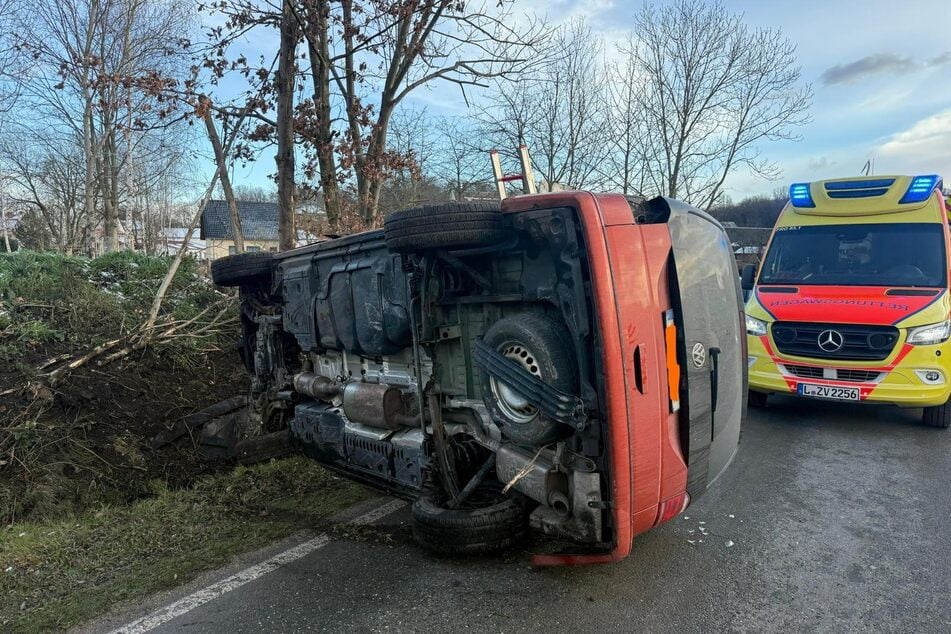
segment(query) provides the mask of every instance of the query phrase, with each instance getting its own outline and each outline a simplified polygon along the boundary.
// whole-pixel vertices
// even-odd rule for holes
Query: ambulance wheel
[[[945,403],[944,405],[923,408],[922,422],[927,426],[937,428],[947,428],[951,427],[951,403]]]
[[[767,404],[768,395],[767,393],[750,390],[748,392],[748,403],[750,407],[759,408],[764,408]]]

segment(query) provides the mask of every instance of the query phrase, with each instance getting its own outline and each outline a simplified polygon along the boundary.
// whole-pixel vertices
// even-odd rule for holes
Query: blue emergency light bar
[[[934,174],[929,175],[920,175],[913,178],[907,191],[899,202],[899,204],[919,203],[928,199],[941,180],[940,176]]]
[[[796,207],[810,208],[814,208],[815,204],[812,198],[810,188],[810,183],[793,183],[789,189],[789,195],[792,205]]]

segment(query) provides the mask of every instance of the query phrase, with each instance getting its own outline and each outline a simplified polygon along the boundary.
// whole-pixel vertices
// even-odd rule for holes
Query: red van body
[[[746,401],[746,342],[741,297],[732,251],[722,227],[703,212],[669,199],[640,200],[613,194],[560,192],[508,198],[497,207],[468,204],[420,208],[391,215],[384,230],[319,243],[274,256],[245,254],[212,263],[217,283],[242,287],[245,352],[257,401],[287,399],[278,423],[288,426],[294,445],[318,461],[353,478],[412,499],[417,541],[436,552],[483,552],[512,542],[493,535],[520,532],[508,499],[495,498],[482,507],[454,503],[478,487],[493,486],[524,501],[525,520],[540,533],[575,546],[534,557],[539,566],[614,562],[629,555],[634,537],[679,514],[723,472],[736,452]]]

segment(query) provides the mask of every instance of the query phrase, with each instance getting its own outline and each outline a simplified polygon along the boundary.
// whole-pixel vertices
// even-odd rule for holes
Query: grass
[[[143,323],[155,292],[167,270],[169,259],[126,252],[91,259],[53,254],[19,252],[0,255],[0,392],[7,392],[0,400],[0,632],[63,630],[100,615],[116,605],[185,582],[243,552],[255,549],[305,528],[325,526],[329,515],[369,496],[364,488],[336,477],[301,457],[223,471],[202,462],[187,438],[180,444],[154,451],[152,436],[186,414],[247,389],[247,375],[235,353],[225,351],[237,335],[235,296],[215,288],[192,259],[185,259],[168,292],[161,317],[182,322],[194,318],[197,337],[179,337],[108,365],[85,365],[50,389],[34,382],[37,365],[86,351],[102,342],[125,336]],[[220,310],[231,318],[228,322],[211,321]]]
[[[44,386],[37,376],[103,343],[129,335],[144,323],[157,289],[166,274],[172,259],[125,251],[94,258],[20,251],[0,254],[0,395],[0,441],[0,524],[14,520],[38,520],[79,511],[90,505],[122,503],[148,493],[148,481],[193,460],[179,451],[159,455],[149,449],[150,437],[182,416],[247,389],[246,373],[234,374],[240,363],[237,353],[224,360],[222,351],[231,349],[238,332],[235,294],[216,289],[193,258],[184,258],[167,293],[160,318],[182,322],[195,318],[193,325],[180,324],[176,335],[113,364],[89,363],[54,386]],[[190,475],[196,469],[177,469]],[[222,321],[212,321],[220,312]]]
[[[16,524],[0,529],[0,630],[34,632],[65,629],[100,615],[119,603],[187,582],[201,572],[224,563],[238,553],[258,548],[305,528],[319,526],[328,516],[369,496],[367,489],[337,478],[304,458],[291,458],[203,477],[190,489],[169,490],[156,482],[154,496],[128,506],[102,507],[56,521]]]

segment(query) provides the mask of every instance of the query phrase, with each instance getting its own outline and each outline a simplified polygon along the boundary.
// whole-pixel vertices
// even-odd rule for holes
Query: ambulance
[[[949,207],[943,195],[941,177],[933,174],[912,176],[870,176],[791,184],[789,200],[776,223],[758,274],[751,265],[742,270],[742,287],[751,292],[746,308],[750,405],[763,407],[771,393],[819,399],[890,404],[923,409],[923,424],[941,428],[951,427],[951,332],[949,290]]]

